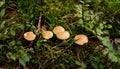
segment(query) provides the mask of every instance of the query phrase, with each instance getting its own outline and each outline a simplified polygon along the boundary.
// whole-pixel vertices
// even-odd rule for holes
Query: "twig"
[[[70,45],[68,47],[67,46],[63,52],[67,51],[67,49],[69,49],[72,45],[74,42],[73,40]]]
[[[42,68],[41,67],[41,64],[39,64],[38,69]]]
[[[61,43],[51,48],[52,49],[56,48],[62,45],[63,45],[69,41],[70,41],[70,39],[66,41],[65,39],[62,43]],[[62,51],[63,53],[67,51],[67,49],[71,47],[74,42],[74,41],[66,48],[64,48],[66,49]],[[45,67],[43,66],[48,63],[50,60],[46,60],[41,66],[41,67]],[[54,62],[57,60],[53,58],[52,57],[51,62],[54,66]],[[58,55],[58,59],[60,56],[62,55]],[[51,68],[54,69],[54,68],[55,67]],[[39,68],[40,68],[40,67],[39,66]]]
[[[40,12],[39,21],[37,27],[37,32],[41,30],[41,24],[42,14],[43,16],[42,12]]]
[[[49,60],[48,60],[44,61],[45,62],[41,65],[40,69],[42,66],[43,68],[45,64],[48,63]]]
[[[54,49],[58,47],[63,45],[69,41],[71,39],[67,40],[61,41],[63,42],[51,48]]]

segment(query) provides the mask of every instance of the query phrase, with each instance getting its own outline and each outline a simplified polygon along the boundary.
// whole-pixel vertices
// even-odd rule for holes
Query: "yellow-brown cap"
[[[24,33],[24,38],[29,41],[33,41],[36,37],[36,35],[31,31],[27,32]]]
[[[70,33],[67,31],[62,31],[64,32],[60,32],[56,35],[58,39],[64,40],[69,38],[70,37]]]
[[[50,31],[43,31],[42,35],[44,39],[49,39],[53,37],[53,33]]]
[[[86,35],[82,34],[78,35],[76,35],[74,39],[76,44],[81,45],[83,45],[88,42],[88,37]]]
[[[57,33],[65,31],[65,29],[61,26],[56,26],[53,30],[54,34],[58,34]]]

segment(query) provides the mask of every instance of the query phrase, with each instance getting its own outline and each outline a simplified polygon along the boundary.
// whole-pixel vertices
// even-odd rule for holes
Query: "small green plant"
[[[1,1],[0,4],[0,10],[1,8],[0,13],[0,17],[1,19],[4,15],[6,10],[6,8],[4,8],[5,1]]]

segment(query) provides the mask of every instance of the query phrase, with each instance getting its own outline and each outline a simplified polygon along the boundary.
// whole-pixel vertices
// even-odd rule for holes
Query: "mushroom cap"
[[[58,39],[64,40],[69,38],[70,37],[70,33],[67,31],[62,31],[64,32],[60,32],[56,35]]]
[[[31,31],[29,32],[25,32],[24,34],[24,38],[29,41],[33,41],[36,37],[36,35]]]
[[[50,31],[43,31],[42,35],[44,39],[49,39],[53,37],[53,33]]]
[[[61,26],[56,26],[53,30],[54,34],[58,34],[57,33],[65,31],[65,29]]]
[[[83,45],[88,42],[88,37],[86,35],[82,34],[78,35],[76,35],[74,39],[76,44],[81,45]]]

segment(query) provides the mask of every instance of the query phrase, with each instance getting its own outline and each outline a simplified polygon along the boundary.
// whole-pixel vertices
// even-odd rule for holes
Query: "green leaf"
[[[75,61],[76,65],[83,66],[81,67],[85,69],[86,68],[86,64],[81,61]]]
[[[107,28],[111,29],[113,27],[111,26],[113,25],[109,24],[108,23]]]
[[[11,41],[9,44],[9,46],[14,46],[15,45],[15,41]]]
[[[86,64],[82,62],[81,66],[83,66],[81,67],[85,69],[86,68]]]
[[[26,55],[28,54],[22,50],[18,51],[20,52],[21,58],[19,59],[19,63],[24,66],[26,66],[26,62],[29,62],[30,60],[30,56]]]
[[[82,25],[83,24],[83,20],[81,19],[79,19],[79,23]]]
[[[0,49],[5,45],[0,44]]]
[[[111,44],[109,40],[107,39],[105,39],[102,41],[103,45],[104,45],[108,47],[112,45]]]
[[[22,41],[16,41],[16,42],[17,45],[21,45],[22,43]]]
[[[16,32],[15,34],[15,30],[10,30],[10,34],[13,36],[15,36]]]
[[[80,4],[78,5],[76,5],[76,11],[79,12],[75,15],[78,17],[82,17],[82,5]]]
[[[0,12],[0,17],[3,17],[5,13],[6,9],[2,9]]]
[[[48,40],[43,39],[39,39],[36,44],[38,46],[40,46],[40,44],[46,42]]]
[[[90,29],[93,29],[94,28],[94,24],[92,23],[89,25]]]
[[[116,56],[115,57],[114,53],[109,53],[108,55],[110,59],[114,62],[117,62],[118,60]]]
[[[108,30],[104,30],[103,33],[105,34],[109,34],[109,31]]]
[[[28,54],[23,50],[21,49],[18,51],[20,55],[22,60],[25,62],[29,62],[30,58],[30,56],[28,56]]]
[[[119,42],[120,44],[120,38],[116,38],[117,42]]]
[[[14,54],[12,54],[10,55],[11,59],[15,61],[16,59],[16,55]]]
[[[22,59],[20,57],[19,62],[22,66],[26,66],[26,62]]]
[[[99,66],[100,69],[105,69],[105,65],[101,64]]]
[[[110,42],[110,38],[108,36],[104,37],[100,36],[97,36],[99,40],[101,40],[103,45],[107,47],[109,50],[109,51],[113,51],[113,47],[111,43]]]
[[[18,24],[20,23],[14,25],[14,27],[15,29],[19,29],[23,30],[24,29],[24,25],[22,24]]]
[[[76,65],[81,65],[80,61],[75,61]]]
[[[30,59],[28,55],[26,54],[24,54],[22,58],[24,58],[25,63],[26,62],[29,62]]]
[[[95,60],[97,62],[101,61],[100,60],[100,57],[96,57]]]
[[[85,0],[85,2],[93,2],[90,0]]]
[[[2,21],[1,25],[0,23],[0,30],[1,30],[5,27],[4,23],[5,25],[5,21]]]
[[[97,27],[96,31],[98,35],[99,35],[103,34],[102,30],[98,28]]]
[[[0,7],[2,7],[3,6],[5,2],[1,1],[0,3]]]
[[[102,29],[104,28],[103,24],[101,23],[100,22],[99,28]]]
[[[19,24],[18,27],[19,28],[22,30],[24,29],[24,25],[23,24]]]
[[[33,48],[28,48],[25,50],[29,51],[33,51]]]
[[[92,62],[92,67],[93,65],[94,69],[98,69],[98,66],[96,62]]]

